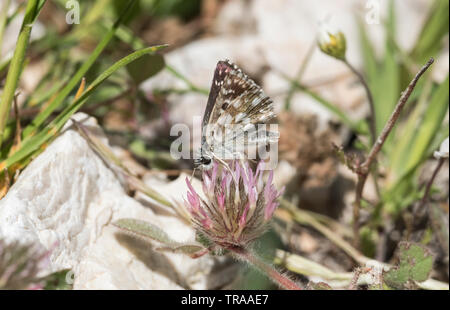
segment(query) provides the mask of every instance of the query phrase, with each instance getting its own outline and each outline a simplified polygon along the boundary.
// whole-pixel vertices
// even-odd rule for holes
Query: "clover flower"
[[[49,256],[50,252],[42,250],[40,247],[32,245],[24,245],[16,242],[7,243],[0,239],[0,289],[18,290],[25,289],[43,289],[43,280],[38,275],[49,263]]]
[[[332,27],[326,22],[322,22],[319,27],[318,40],[318,45],[322,52],[330,56],[343,60],[345,59],[346,47],[346,40],[344,34],[339,30]]]
[[[250,167],[247,163],[243,164],[235,160],[231,165],[231,171],[221,167],[214,160],[212,169],[203,172],[203,191],[205,199],[196,192],[187,177],[186,182],[189,189],[185,203],[192,216],[192,220],[197,229],[208,239],[223,248],[238,247],[245,247],[261,235],[266,229],[268,223],[278,205],[277,199],[283,191],[277,191],[272,183],[274,171],[270,171],[267,181],[263,182],[262,173],[263,162],[259,163],[255,172]]]

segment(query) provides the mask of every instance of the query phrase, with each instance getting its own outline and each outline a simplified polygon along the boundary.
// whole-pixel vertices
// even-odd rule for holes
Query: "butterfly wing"
[[[223,126],[230,124],[252,124],[265,123],[275,116],[273,110],[273,103],[271,99],[264,94],[263,90],[238,67],[228,61],[219,61],[216,68],[206,109],[203,120],[203,126],[210,124],[216,124]]]
[[[252,129],[256,129],[253,125],[265,123],[274,117],[273,104],[272,100],[264,94],[263,90],[238,67],[228,61],[219,61],[216,67],[206,109],[204,115],[202,124],[203,128],[209,127],[213,130],[203,135],[203,142],[216,152],[222,151],[222,157],[224,156],[228,158],[243,152],[249,144],[263,144],[269,142],[269,136],[273,138],[273,133],[258,130],[253,135],[257,134],[259,138],[249,138],[249,134],[245,134],[245,128]],[[230,148],[234,145],[234,149]]]

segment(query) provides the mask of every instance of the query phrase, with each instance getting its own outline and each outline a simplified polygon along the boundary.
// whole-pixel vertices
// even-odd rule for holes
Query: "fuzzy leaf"
[[[125,218],[126,219],[121,219],[112,224],[117,227],[128,232],[138,235],[145,238],[149,238],[170,247],[177,245],[178,243],[170,238],[165,232],[158,227],[148,222],[140,220],[135,219],[131,219]]]
[[[164,251],[169,251],[188,255],[193,258],[196,258],[202,255],[207,253],[207,249],[201,245],[186,243],[181,243],[176,241],[172,239],[162,230],[158,227],[152,224],[145,221],[133,219],[121,219],[112,224],[125,231],[142,237],[151,239],[163,244],[164,246],[157,248],[157,250]]]
[[[411,281],[423,282],[427,279],[431,271],[433,263],[433,258],[427,249],[421,245],[406,242],[402,242],[399,244],[398,255],[398,259],[399,261],[397,266],[391,269],[384,274],[384,279],[387,285],[396,288],[404,288],[407,283]]]
[[[191,257],[192,258],[197,258],[207,253],[207,249],[202,246],[193,244],[181,244],[177,246],[167,247],[163,247],[157,248],[157,250],[162,251],[170,251],[176,253],[180,253],[185,254]]]

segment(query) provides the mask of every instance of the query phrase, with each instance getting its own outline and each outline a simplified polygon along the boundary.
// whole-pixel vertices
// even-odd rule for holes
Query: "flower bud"
[[[330,56],[343,60],[345,59],[346,47],[346,40],[344,34],[340,31],[332,27],[326,23],[322,23],[319,28],[318,39],[318,45],[322,52]]]

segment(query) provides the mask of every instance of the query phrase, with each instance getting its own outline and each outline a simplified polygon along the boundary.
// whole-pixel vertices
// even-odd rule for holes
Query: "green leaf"
[[[181,244],[183,245],[168,247],[161,247],[157,248],[157,250],[164,251],[170,251],[176,253],[180,253],[188,255],[192,257],[196,257],[200,255],[200,253],[206,253],[206,249],[202,246],[193,244]]]
[[[406,124],[397,139],[395,146],[394,153],[391,157],[391,168],[390,175],[387,182],[383,196],[383,200],[386,204],[385,207],[388,212],[398,213],[405,207],[418,199],[417,195],[421,193],[417,189],[416,181],[419,167],[437,149],[440,144],[448,135],[448,124],[442,124],[448,112],[449,96],[449,75],[446,80],[432,92],[431,98],[421,99],[418,105],[408,119]]]
[[[366,226],[362,226],[360,230],[360,237],[361,249],[362,253],[368,257],[373,257],[375,256],[377,240],[378,238],[377,232],[371,228]]]
[[[367,77],[368,82],[372,91],[374,91],[373,87],[374,85],[377,74],[377,66],[376,58],[374,53],[375,49],[370,40],[366,31],[365,24],[361,19],[357,19],[361,47],[364,64],[365,73]]]
[[[404,286],[411,281],[420,282],[427,280],[432,269],[433,259],[428,250],[423,245],[404,242],[400,242],[398,250],[398,265],[395,267],[384,273],[384,280],[386,284],[394,288],[401,289],[406,287]]]
[[[27,4],[24,17],[19,35],[16,44],[13,56],[10,63],[8,72],[0,99],[0,147],[3,141],[4,130],[6,126],[12,104],[25,61],[25,56],[29,41],[30,36],[34,22],[38,15],[45,1],[31,0],[27,2]]]
[[[70,290],[73,288],[73,284],[68,282],[67,280],[70,276],[69,272],[71,272],[71,269],[65,269],[53,273],[45,277],[44,281],[45,283],[44,289],[47,290]],[[70,280],[74,280],[72,279],[70,278]]]
[[[376,120],[377,135],[381,132],[389,118],[400,96],[399,75],[398,65],[392,48],[388,47],[384,58],[384,62],[382,65],[382,71],[379,77],[379,90],[375,95],[375,111],[378,112]]]
[[[399,176],[405,167],[405,163],[411,155],[411,148],[416,137],[416,129],[420,124],[423,115],[428,105],[428,102],[433,86],[431,75],[427,75],[425,83],[417,103],[413,109],[408,115],[404,122],[399,124],[399,128],[396,132],[395,143],[395,152],[390,152],[389,161],[391,169],[388,173],[393,175],[392,179],[395,179],[395,176]]]
[[[154,54],[152,55],[146,55],[142,57],[136,61],[130,64],[126,67],[128,72],[133,79],[136,84],[137,85],[160,72],[165,66],[165,62],[163,56],[159,54]]]
[[[162,230],[158,227],[148,222],[140,220],[134,219],[121,219],[112,224],[125,231],[139,236],[144,238],[154,240],[164,245],[156,249],[159,250],[185,254],[190,256],[194,258],[206,253],[207,249],[201,245],[185,243],[181,243],[176,241],[172,239]]]
[[[0,164],[4,164],[6,168],[10,167],[13,164],[25,158],[35,151],[45,143],[55,136],[55,135],[64,125],[69,118],[83,105],[94,90],[116,71],[142,56],[146,54],[154,52],[162,48],[166,47],[166,45],[160,45],[139,50],[123,58],[114,64],[100,75],[86,90],[80,97],[62,111],[49,125],[34,136],[32,136],[22,142],[20,149],[14,153],[3,162]]]
[[[338,107],[325,99],[315,92],[309,89],[303,85],[294,80],[292,80],[287,76],[283,74],[283,77],[291,83],[294,87],[308,95],[314,99],[324,107],[339,118],[343,123],[354,130],[359,133],[365,128],[362,123],[358,123],[352,120]]]
[[[38,127],[44,123],[54,110],[58,108],[63,103],[66,98],[79,83],[98,58],[110,41],[114,36],[116,30],[119,26],[123,19],[127,14],[129,9],[133,6],[135,0],[129,2],[126,8],[111,29],[107,32],[89,57],[72,77],[67,84],[58,94],[55,99],[50,102],[50,104],[35,117],[30,125],[25,128],[23,132],[24,137],[25,137],[35,131]]]
[[[431,56],[436,56],[442,47],[443,43],[443,38],[448,35],[449,23],[449,0],[435,0],[428,14],[428,16],[424,24],[415,46],[412,50],[411,57],[418,63],[423,63]]]
[[[131,233],[136,234],[145,238],[149,238],[171,247],[178,245],[178,242],[173,240],[162,230],[158,227],[148,222],[140,220],[135,219],[131,219],[125,218],[127,219],[121,219],[113,223],[113,225],[121,229]]]
[[[449,102],[449,75],[434,93],[426,110],[422,121],[417,128],[415,139],[412,145],[409,159],[405,164],[405,169],[403,173],[407,173],[425,159],[425,155],[429,154],[429,150],[434,138],[438,132],[444,119],[447,114]]]

